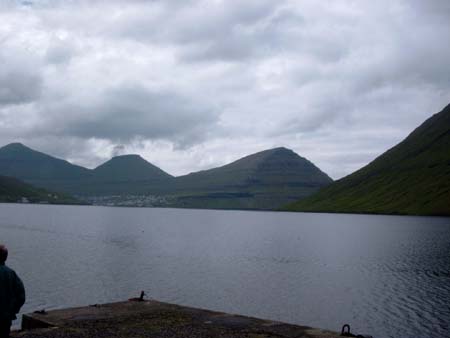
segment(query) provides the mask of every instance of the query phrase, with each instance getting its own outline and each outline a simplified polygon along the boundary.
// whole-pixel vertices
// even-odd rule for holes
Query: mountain
[[[92,170],[77,166],[70,163],[33,150],[17,143],[12,143],[0,149],[0,174],[16,177],[36,186],[56,191],[72,194],[96,204],[162,206],[202,208],[271,209],[276,209],[285,204],[310,195],[322,187],[333,182],[329,177],[308,160],[285,148],[276,148],[250,155],[224,166],[178,177],[174,177],[137,155],[117,156]]]
[[[51,192],[41,188],[37,188],[29,184],[23,182],[15,178],[4,176],[0,176],[0,202],[13,202],[11,203],[20,202],[42,203],[61,204],[80,204],[80,202],[73,198],[67,195]]]
[[[285,209],[294,211],[341,212],[396,214],[427,215],[450,215],[450,104],[447,107],[427,120],[410,134],[406,139],[377,158],[365,167],[346,177],[339,180],[310,197],[290,205]]]
[[[320,188],[331,183],[332,179],[305,158],[301,157],[291,150],[281,147],[256,153],[245,157],[224,166],[175,178],[173,190],[178,194],[179,205],[189,207],[230,208],[272,209],[294,200],[307,196],[316,191]]]
[[[172,176],[159,168],[148,162],[139,155],[125,155],[114,157],[96,168],[93,171],[94,176],[101,180],[114,182],[123,181],[133,181],[154,180],[171,178]]]
[[[76,195],[96,195],[130,193],[131,194],[146,193],[155,186],[163,186],[162,181],[173,177],[137,155],[128,155],[115,157],[93,170],[72,164],[67,161],[56,158],[29,148],[20,143],[12,143],[0,148],[0,175],[15,177],[35,186]]]
[[[68,162],[31,149],[20,143],[12,143],[0,148],[0,175],[10,176],[18,178],[33,185],[59,191],[68,191],[71,187],[75,186],[82,180],[90,176],[90,171],[85,168],[71,164]]]
[[[97,195],[126,194],[133,194],[160,193],[164,189],[166,184],[174,177],[147,161],[138,155],[124,155],[114,157],[93,170],[91,178],[84,184],[79,187],[78,194]]]

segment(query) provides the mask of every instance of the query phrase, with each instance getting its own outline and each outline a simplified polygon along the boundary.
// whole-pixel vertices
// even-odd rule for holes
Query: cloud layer
[[[136,152],[173,174],[181,174],[223,164],[247,154],[275,146],[286,146],[311,160],[335,179],[356,170],[399,141],[424,120],[450,102],[450,49],[447,42],[450,31],[450,3],[444,0],[354,1],[337,0],[330,2],[279,0],[222,1],[218,0],[156,1],[17,1],[10,0],[0,3],[0,145],[17,141],[92,168],[113,154]]]

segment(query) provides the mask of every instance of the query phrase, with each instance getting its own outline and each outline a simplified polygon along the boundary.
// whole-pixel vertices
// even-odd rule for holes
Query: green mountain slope
[[[70,191],[70,188],[78,185],[80,181],[90,176],[90,170],[79,166],[73,165],[68,162],[31,149],[19,143],[12,143],[0,148],[0,175],[15,177],[33,185],[57,191]]]
[[[50,192],[44,189],[35,187],[29,184],[23,182],[15,178],[3,176],[0,176],[0,202],[21,202],[25,201],[33,203],[69,204],[79,204],[79,201],[67,195],[58,193]]]
[[[440,112],[431,117],[415,130],[403,141],[377,158],[365,167],[321,190],[310,197],[290,205],[285,209],[294,211],[341,212],[428,215],[450,215],[450,104]]]
[[[165,191],[167,184],[174,177],[150,163],[138,155],[124,155],[122,156],[117,156],[99,166],[93,170],[91,178],[81,184],[76,190],[78,194],[87,195],[98,195],[131,194],[149,194],[147,193],[159,194]]]
[[[171,178],[172,176],[147,161],[138,155],[124,155],[114,157],[110,160],[99,166],[93,170],[94,177],[107,181],[138,181]]]
[[[163,181],[172,177],[171,176],[137,155],[128,155],[115,157],[93,170],[85,168],[31,149],[19,143],[12,143],[0,148],[0,175],[15,177],[35,186],[55,191],[60,191],[74,195],[103,195],[127,193],[132,194],[149,192],[152,188],[165,187]]]
[[[228,208],[241,208],[272,209],[294,200],[307,196],[324,186],[329,184],[333,181],[312,163],[291,150],[284,148],[276,148],[250,155],[224,166],[175,178],[173,189],[178,193],[180,206],[193,207]]]

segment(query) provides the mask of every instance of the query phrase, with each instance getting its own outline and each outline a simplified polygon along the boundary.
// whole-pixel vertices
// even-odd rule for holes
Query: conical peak
[[[13,142],[9,144],[4,147],[25,147],[25,148],[27,147],[23,144],[19,142]]]
[[[17,150],[32,150],[23,144],[19,142],[14,142],[9,144],[8,144],[1,148],[0,149]]]
[[[292,150],[285,147],[277,147],[275,148],[274,148],[259,152],[248,156],[255,156],[256,158],[260,158],[266,160],[270,160],[276,158],[286,158],[297,159],[302,157],[300,156]]]
[[[285,147],[278,147],[271,149],[267,150],[268,152],[277,153],[291,154],[295,154],[297,155],[294,151]]]
[[[112,157],[111,161],[112,160],[120,160],[125,159],[123,160],[130,159],[136,159],[145,160],[138,154],[127,154],[123,155],[119,155]]]

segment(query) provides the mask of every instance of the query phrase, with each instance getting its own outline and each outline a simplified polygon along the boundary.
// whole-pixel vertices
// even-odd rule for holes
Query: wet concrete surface
[[[276,337],[281,338],[330,338],[339,337],[338,333],[309,327],[289,324],[243,316],[187,307],[150,300],[148,301],[131,301],[51,311],[44,313],[35,313],[24,315],[22,325],[22,330],[13,333],[11,337],[24,338],[75,338],[96,337],[127,338],[150,337],[158,338],[175,337],[185,337],[202,338],[206,337],[227,338],[235,337],[258,338]]]

